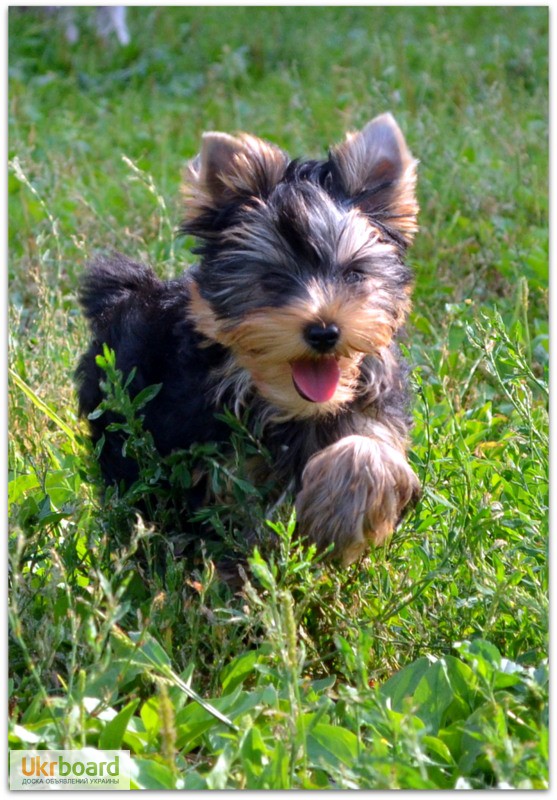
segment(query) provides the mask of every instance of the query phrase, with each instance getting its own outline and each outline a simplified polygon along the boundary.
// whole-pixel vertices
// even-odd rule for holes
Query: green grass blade
[[[189,698],[197,703],[206,711],[221,722],[234,730],[238,730],[237,726],[226,716],[203,698],[196,692],[171,668],[167,654],[156,640],[152,637],[145,638],[145,634],[126,634],[117,628],[112,632],[117,642],[124,646],[125,650],[130,651],[130,661],[141,666],[146,666],[157,671],[159,675],[180,688]]]
[[[55,423],[57,427],[65,433],[72,443],[76,443],[76,436],[70,427],[51,409],[45,403],[36,393],[13,369],[9,368],[9,373],[14,382],[39,410],[51,419]]]

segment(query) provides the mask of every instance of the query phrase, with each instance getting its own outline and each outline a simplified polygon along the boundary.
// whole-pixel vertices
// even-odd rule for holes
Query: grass
[[[99,42],[85,24],[79,47],[69,47],[51,19],[33,10],[9,10],[10,398],[9,402],[10,610],[10,748],[129,748],[135,788],[548,788],[547,638],[548,431],[547,8],[140,8],[130,9],[131,45]],[[242,463],[257,443],[246,440],[240,421],[233,423],[238,458],[232,508],[206,510],[225,547],[239,546],[246,528],[258,530],[260,547],[249,554],[251,579],[235,594],[217,578],[210,545],[193,562],[172,557],[172,547],[139,519],[128,525],[130,498],[113,496],[102,507],[95,486],[97,473],[76,408],[71,375],[87,334],[75,298],[82,266],[96,249],[113,247],[154,264],[160,275],[174,275],[192,262],[188,241],[176,240],[181,167],[197,150],[203,129],[246,130],[270,138],[294,154],[317,155],[377,113],[393,111],[420,160],[421,231],[410,257],[417,276],[414,312],[405,347],[414,370],[415,408],[412,461],[424,487],[423,498],[388,545],[347,570],[332,570],[292,541],[291,501],[269,510],[262,488],[242,481]],[[200,452],[216,482],[228,477],[217,451]],[[178,488],[188,479],[186,455],[165,464]],[[146,459],[143,478],[156,479],[148,443],[138,426],[135,441]],[[148,485],[163,518],[165,495],[156,482]],[[137,427],[141,409],[129,409],[128,425]]]

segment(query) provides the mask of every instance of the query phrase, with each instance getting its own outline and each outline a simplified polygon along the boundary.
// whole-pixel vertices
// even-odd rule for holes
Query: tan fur
[[[182,188],[182,195],[185,202],[185,221],[191,221],[207,211],[223,204],[238,196],[260,196],[277,184],[282,177],[288,161],[288,156],[277,146],[249,134],[242,134],[236,137],[217,132],[208,132],[203,135],[202,148],[200,154],[188,163],[185,170]]]
[[[379,284],[374,291],[366,291],[365,299],[345,293],[328,291],[316,283],[308,285],[308,299],[278,308],[262,308],[235,322],[218,319],[193,283],[191,293],[190,313],[199,332],[230,349],[235,359],[228,363],[222,379],[226,382],[231,370],[236,371],[239,367],[247,372],[260,394],[277,410],[272,419],[277,422],[294,418],[302,419],[336,413],[340,407],[352,401],[356,396],[359,367],[366,353],[382,357],[396,330],[403,321],[406,309],[405,305],[396,307],[396,317],[390,310],[390,297]],[[336,323],[341,331],[341,338],[334,354],[339,362],[341,377],[336,392],[328,402],[316,404],[304,400],[295,389],[292,380],[291,363],[299,359],[317,357],[303,340],[303,330],[309,322]]]
[[[203,299],[198,288],[196,283],[192,281],[190,292],[190,301],[188,311],[195,323],[196,329],[210,340],[217,341],[218,334],[220,326],[217,318],[208,302]]]
[[[402,234],[407,243],[411,243],[418,229],[417,218],[419,208],[416,195],[417,163],[407,146],[403,135],[391,114],[384,114],[373,120],[360,131],[347,134],[344,142],[332,149],[332,156],[339,166],[346,189],[351,195],[356,196],[367,188],[372,177],[374,181],[379,182],[383,179],[394,181],[394,185],[388,208],[388,223]],[[383,136],[376,133],[381,129],[386,132]]]
[[[298,528],[301,535],[316,543],[320,551],[334,543],[333,557],[346,566],[356,560],[371,544],[380,545],[391,535],[403,509],[419,491],[419,484],[404,455],[404,444],[396,442],[388,430],[377,424],[371,436],[349,436],[315,454],[306,465],[302,479],[302,488],[296,499]]]
[[[289,160],[288,156],[278,147],[257,137],[243,133],[236,140],[238,144],[238,151],[234,159],[229,172],[222,175],[222,180],[233,192],[258,196],[260,192],[262,179],[264,177],[266,188],[272,188],[281,180]]]

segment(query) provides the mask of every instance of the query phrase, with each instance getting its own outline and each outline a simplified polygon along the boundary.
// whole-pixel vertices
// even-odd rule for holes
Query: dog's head
[[[358,396],[361,361],[369,354],[380,359],[408,313],[411,275],[402,258],[417,229],[416,164],[392,115],[384,113],[332,149],[326,161],[292,161],[279,147],[252,136],[205,133],[200,155],[188,165],[185,184],[186,217],[181,230],[199,237],[201,260],[195,269],[190,312],[200,333],[230,350],[227,381],[232,374],[239,387],[253,386],[277,411],[277,418],[304,418],[334,413]]]

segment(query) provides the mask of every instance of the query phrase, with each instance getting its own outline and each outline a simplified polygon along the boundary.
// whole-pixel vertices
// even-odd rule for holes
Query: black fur
[[[147,386],[162,383],[162,391],[146,406],[144,425],[152,434],[157,447],[162,455],[168,455],[172,450],[188,448],[194,442],[221,441],[225,438],[227,427],[215,418],[211,397],[209,379],[211,370],[222,363],[224,355],[221,346],[200,347],[200,337],[184,314],[189,297],[188,290],[189,277],[187,273],[180,280],[161,282],[150,269],[118,254],[96,260],[85,275],[80,292],[80,301],[93,333],[91,345],[80,361],[76,373],[79,390],[79,410],[81,415],[89,415],[103,399],[99,383],[103,375],[95,360],[105,342],[116,354],[116,365],[125,378],[135,367],[136,373],[129,392],[133,397]],[[137,465],[131,459],[122,457],[122,440],[118,433],[108,433],[99,461],[107,482],[118,482],[122,479],[128,484],[137,479]],[[93,441],[97,442],[114,419],[114,415],[104,414],[90,423]]]

